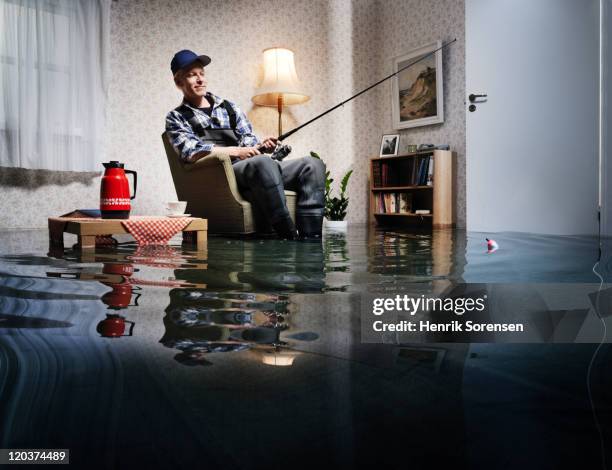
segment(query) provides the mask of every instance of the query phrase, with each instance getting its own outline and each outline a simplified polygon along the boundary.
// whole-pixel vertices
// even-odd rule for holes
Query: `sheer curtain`
[[[69,171],[97,171],[102,157],[107,96],[110,19],[110,0],[0,0],[0,166]]]

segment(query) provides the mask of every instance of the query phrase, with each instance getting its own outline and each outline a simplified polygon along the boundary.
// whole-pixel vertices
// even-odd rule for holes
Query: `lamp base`
[[[282,120],[283,100],[283,96],[280,92],[277,99],[278,120],[278,136],[282,135]]]

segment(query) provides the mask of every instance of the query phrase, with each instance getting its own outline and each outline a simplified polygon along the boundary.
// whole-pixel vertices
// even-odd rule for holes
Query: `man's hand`
[[[257,147],[227,147],[226,149],[229,154],[231,159],[233,160],[237,159],[242,160],[249,158],[253,156],[261,154]]]
[[[278,140],[276,137],[266,137],[262,143],[258,147],[261,152],[265,153],[269,153],[273,152],[276,147]]]

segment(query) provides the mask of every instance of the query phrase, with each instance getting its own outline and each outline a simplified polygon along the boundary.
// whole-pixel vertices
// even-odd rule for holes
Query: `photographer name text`
[[[372,313],[376,318],[372,323],[372,331],[377,332],[420,332],[424,333],[437,332],[524,332],[524,323],[503,323],[481,322],[470,320],[456,320],[446,321],[381,319],[382,315],[388,313],[415,316],[417,312],[424,313],[433,311],[437,313],[451,313],[458,316],[462,316],[467,313],[475,312],[479,313],[486,309],[486,294],[481,297],[475,298],[433,298],[422,295],[418,297],[412,297],[407,295],[383,298],[372,298]]]

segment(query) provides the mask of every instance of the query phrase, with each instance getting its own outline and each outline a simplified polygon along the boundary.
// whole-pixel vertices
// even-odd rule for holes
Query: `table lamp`
[[[309,96],[304,94],[296,73],[294,61],[294,55],[293,51],[283,48],[276,47],[263,50],[264,64],[264,73],[263,80],[252,99],[255,104],[263,106],[276,106],[278,111],[278,135],[282,135],[282,110],[284,105],[291,105],[304,103],[309,100]]]

